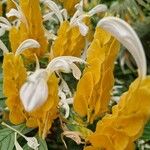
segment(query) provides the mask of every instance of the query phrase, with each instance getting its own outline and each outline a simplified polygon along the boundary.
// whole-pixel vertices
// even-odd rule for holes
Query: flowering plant
[[[9,140],[13,141],[7,149],[11,150],[15,147],[17,150],[21,150],[27,147],[34,149],[47,149],[46,141],[51,133],[56,134],[53,130],[57,130],[58,126],[55,122],[59,122],[61,129],[61,139],[67,149],[65,137],[72,139],[77,144],[81,144],[84,150],[96,150],[100,149],[113,150],[129,150],[135,149],[135,141],[142,135],[145,125],[148,121],[150,116],[150,78],[147,74],[147,70],[145,54],[141,43],[137,35],[130,25],[118,17],[114,17],[107,13],[107,6],[103,4],[99,4],[88,11],[84,11],[84,2],[79,0],[69,1],[60,0],[60,2],[49,0],[19,0],[19,2],[13,0],[7,2],[7,10],[6,17],[0,17],[0,37],[8,35],[9,46],[4,44],[4,40],[0,40],[0,48],[3,52],[3,91],[5,104],[2,110],[2,137],[0,134],[0,139],[7,135]],[[120,49],[120,45],[123,45],[132,55],[137,65],[138,71],[138,76],[131,84],[128,90],[119,97],[113,105],[114,85],[115,80],[114,73],[115,62]],[[95,28],[90,19],[94,16],[100,18]],[[18,142],[20,138],[24,138],[27,142],[24,146]],[[26,133],[32,133],[36,137],[26,137]],[[1,150],[5,149],[9,145],[5,144],[1,144]],[[6,144],[8,140],[2,142]],[[9,132],[14,134],[8,135]]]

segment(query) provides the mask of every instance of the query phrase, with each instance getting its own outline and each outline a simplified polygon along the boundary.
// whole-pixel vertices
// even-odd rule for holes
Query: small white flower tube
[[[51,10],[53,13],[54,11],[55,16],[56,15],[60,22],[61,24],[63,21],[63,17],[59,8],[56,4],[54,4],[56,3],[51,0],[46,0],[42,2],[47,5]]]
[[[15,53],[15,55],[19,55],[27,49],[32,48],[39,48],[40,46],[40,45],[36,40],[32,39],[28,39],[24,41],[20,44]]]
[[[141,43],[136,33],[128,23],[127,23],[123,20],[119,18],[115,17],[105,17],[98,22],[97,26],[102,28],[107,31],[111,33],[123,46],[127,48],[130,53],[131,53],[137,64],[139,70],[138,71],[140,77],[144,77],[146,75],[147,71],[146,60],[145,55],[142,44]]]
[[[13,0],[12,1],[15,5],[17,9],[12,8],[6,15],[8,17],[16,16],[14,17],[16,17],[21,21],[26,24],[27,29],[28,28],[28,24],[25,16],[20,7],[17,3],[18,2],[16,2]]]
[[[11,29],[11,27],[12,27],[10,22],[5,18],[4,17],[0,17],[0,25],[3,29],[4,27],[6,31],[7,30]]]
[[[88,12],[89,17],[90,16],[93,16],[94,14],[107,11],[107,6],[103,4],[100,4],[96,6]]]
[[[74,62],[82,63],[86,64],[87,63],[83,60],[79,58],[71,56],[61,56],[59,57],[54,58],[49,64],[48,63],[47,69],[50,74],[55,71],[61,71],[67,73],[71,73],[69,72],[73,71],[73,74],[76,79],[79,79],[81,75],[81,71],[76,69],[78,68],[74,66],[76,64],[72,65]]]

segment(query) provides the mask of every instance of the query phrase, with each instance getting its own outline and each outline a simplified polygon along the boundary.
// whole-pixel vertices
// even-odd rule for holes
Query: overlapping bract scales
[[[108,105],[110,100],[111,92],[114,82],[113,72],[114,66],[114,62],[119,49],[119,43],[108,33],[100,28],[97,28],[94,37],[94,39],[89,48],[87,54],[87,59],[88,65],[85,69],[82,77],[79,82],[77,86],[77,91],[74,100],[74,109],[79,115],[83,117],[87,116],[87,122],[92,123],[95,118],[96,120],[96,117],[100,117],[102,114],[108,110]]]
[[[68,21],[64,21],[60,26],[60,28],[58,30],[58,36],[56,40],[55,40],[53,45],[52,48],[52,57],[63,56],[75,56],[79,57],[81,55],[83,48],[84,50],[85,42],[85,37],[81,35],[81,34],[78,27],[70,26],[69,22]]]
[[[97,127],[95,133],[88,137],[89,141],[91,142],[93,146],[84,149],[88,150],[86,149],[91,150],[95,148],[103,148],[107,150],[134,150],[134,141],[138,139],[141,135],[143,131],[146,122],[149,120],[150,116],[150,108],[149,110],[150,102],[149,98],[150,96],[150,77],[147,77],[141,81],[140,77],[134,81],[131,85],[128,91],[121,96],[119,103],[112,108],[112,114],[109,114],[105,116],[102,120],[98,122]]]
[[[25,118],[23,110],[23,106],[21,103],[19,96],[19,91],[21,87],[25,81],[27,76],[26,70],[23,64],[23,62],[20,56],[14,56],[14,54],[10,53],[11,54],[6,54],[4,55],[3,68],[3,72],[4,76],[3,81],[3,92],[6,97],[7,97],[6,102],[7,105],[10,111],[9,118],[11,122],[15,124],[19,124],[25,121]]]
[[[44,139],[47,135],[54,119],[57,118],[57,114],[58,96],[58,80],[54,74],[49,78],[48,83],[49,93],[47,101],[39,108],[29,113],[25,111],[20,99],[19,92],[20,89],[24,82],[26,81],[27,77],[26,69],[25,69],[21,56],[15,56],[14,54],[10,53],[4,55],[3,68],[4,76],[3,80],[4,84],[4,94],[7,98],[6,103],[10,111],[9,116],[10,121],[14,124],[19,124],[25,122],[26,122],[27,127],[38,127],[39,129],[39,135]]]
[[[67,11],[70,15],[74,15],[73,14],[75,11],[75,6],[78,2],[79,3],[80,0],[68,0],[70,1],[66,0],[60,0],[58,1],[62,2],[63,6]]]
[[[21,0],[19,1],[21,9],[26,19],[27,23],[21,22],[21,23],[18,28],[14,27],[10,30],[10,39],[11,47],[13,51],[14,52],[23,40],[31,38],[34,39],[39,42],[40,46],[41,47],[37,49],[33,49],[27,50],[24,53],[24,54],[27,58],[31,59],[35,58],[33,56],[34,53],[39,57],[43,56],[47,50],[47,40],[44,34],[44,31],[42,21],[42,17],[39,4],[39,0],[33,0],[27,1]]]

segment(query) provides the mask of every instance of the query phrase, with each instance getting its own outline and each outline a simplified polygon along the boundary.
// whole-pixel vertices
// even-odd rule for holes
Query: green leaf
[[[38,138],[38,141],[40,145],[39,148],[39,150],[48,150],[47,146],[46,141],[40,138]]]
[[[92,131],[89,129],[83,126],[72,124],[67,124],[68,129],[72,131],[77,131],[82,134],[83,137],[81,138],[85,138],[91,134],[92,134]]]
[[[0,130],[0,149],[3,150],[13,150],[14,144],[14,132],[11,130],[7,128],[8,129],[4,129]]]
[[[8,128],[4,128],[0,130],[0,150],[13,150],[14,146],[14,133],[16,133],[12,130]],[[29,129],[24,125],[26,124],[22,124],[17,126],[11,126],[20,132],[24,134],[25,134],[31,131],[31,129]]]
[[[146,141],[150,140],[150,120],[146,125],[144,129],[143,135],[142,135],[141,139],[146,140]]]

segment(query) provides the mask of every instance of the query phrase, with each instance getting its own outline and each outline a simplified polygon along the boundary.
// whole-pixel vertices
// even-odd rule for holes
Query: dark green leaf
[[[0,150],[13,150],[14,146],[14,133],[16,133],[12,130],[8,128],[4,128],[0,130]],[[24,134],[25,134],[31,131],[31,129],[29,129],[24,125],[26,124],[22,124],[17,126],[11,126],[14,128],[18,131]]]
[[[150,140],[150,120],[146,125],[144,129],[143,135],[142,135],[141,139],[148,140]]]

